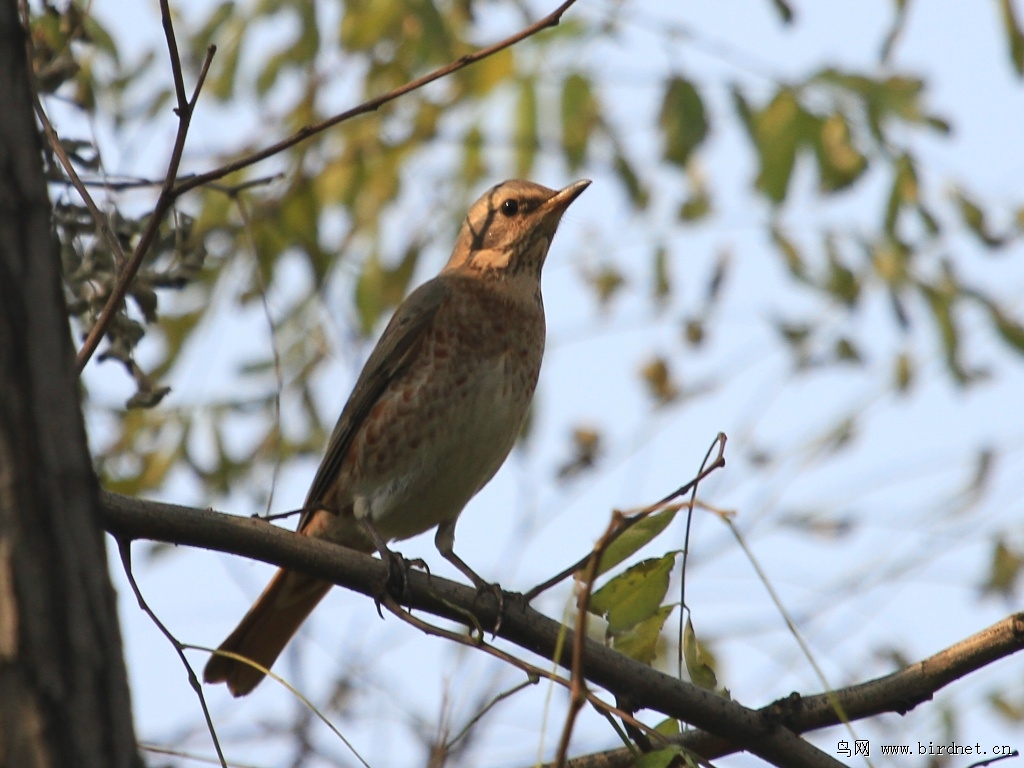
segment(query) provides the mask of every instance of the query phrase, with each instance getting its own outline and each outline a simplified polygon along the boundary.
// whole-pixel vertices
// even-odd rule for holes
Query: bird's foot
[[[505,592],[498,583],[490,583],[481,579],[475,582],[477,597],[489,593],[494,596],[497,603],[497,616],[494,624],[491,630],[492,636],[496,636],[501,626],[504,617],[505,609]]]
[[[429,568],[426,562],[419,558],[407,559],[399,553],[386,549],[386,553],[381,553],[383,559],[387,565],[388,571],[383,587],[384,593],[398,603],[407,602],[410,596],[408,581],[408,575],[411,568],[418,568],[430,573]],[[383,619],[381,608],[381,597],[375,600],[378,613]]]

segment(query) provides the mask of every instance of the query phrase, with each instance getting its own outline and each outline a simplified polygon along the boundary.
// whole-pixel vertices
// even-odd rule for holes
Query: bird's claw
[[[478,597],[486,593],[490,593],[495,597],[497,604],[497,617],[494,625],[491,631],[492,637],[496,636],[501,627],[502,622],[505,610],[505,592],[498,583],[491,583],[481,580],[475,585]]]

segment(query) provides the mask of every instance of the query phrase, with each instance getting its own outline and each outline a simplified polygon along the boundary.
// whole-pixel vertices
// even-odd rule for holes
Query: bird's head
[[[494,186],[472,205],[463,224],[451,257],[442,272],[461,271],[495,275],[530,274],[539,277],[549,246],[565,210],[590,184],[590,180],[580,180],[560,190],[554,190],[525,180],[509,180]]]

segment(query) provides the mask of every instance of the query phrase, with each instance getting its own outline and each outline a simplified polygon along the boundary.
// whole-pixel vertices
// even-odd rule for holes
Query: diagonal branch
[[[885,676],[837,690],[806,696],[794,693],[759,710],[798,734],[842,724],[832,702],[838,700],[848,721],[858,720],[890,712],[904,714],[920,704],[931,699],[940,689],[992,663],[1024,649],[1024,612],[1018,612],[975,634],[921,661]],[[736,753],[735,745],[706,731],[690,731],[667,739],[672,743],[711,759]],[[578,758],[567,763],[567,768],[630,768],[634,763],[630,750],[615,749]]]
[[[517,33],[497,43],[461,57],[423,76],[382,95],[373,98],[353,108],[316,123],[302,127],[290,136],[211,171],[182,180],[174,190],[177,196],[193,189],[255,164],[297,144],[338,124],[363,114],[375,111],[385,104],[516,44],[548,28],[557,26],[565,13],[577,0],[566,0],[551,13]]]
[[[258,520],[104,493],[101,498],[105,528],[120,539],[144,538],[229,552],[301,571],[374,597],[387,576],[386,564],[355,551],[285,531]],[[758,712],[640,664],[592,640],[585,641],[587,679],[643,708],[653,709],[713,733],[775,765],[814,768],[842,765],[781,725],[771,713]],[[473,588],[414,571],[408,575],[409,606],[465,625],[469,614],[482,626],[494,626],[498,616],[497,600],[488,594],[480,595]],[[526,606],[524,601],[507,600],[498,635],[509,642],[570,668],[574,633]]]

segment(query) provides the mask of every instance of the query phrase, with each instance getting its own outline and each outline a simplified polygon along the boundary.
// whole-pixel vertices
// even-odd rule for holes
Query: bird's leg
[[[390,550],[368,516],[358,516],[357,519],[372,540],[379,554],[388,567],[388,574],[385,584],[385,588],[396,600],[401,601],[406,597],[408,589],[408,567],[413,566],[423,567],[429,574],[429,569],[424,561],[420,559],[408,561],[401,554]]]
[[[443,557],[451,563],[473,583],[477,590],[478,594],[488,591],[495,595],[498,605],[498,616],[493,630],[494,634],[499,630],[504,612],[505,605],[504,592],[498,583],[488,583],[474,571],[459,557],[454,552],[454,539],[455,519],[441,523],[438,527],[435,537],[435,546]]]

